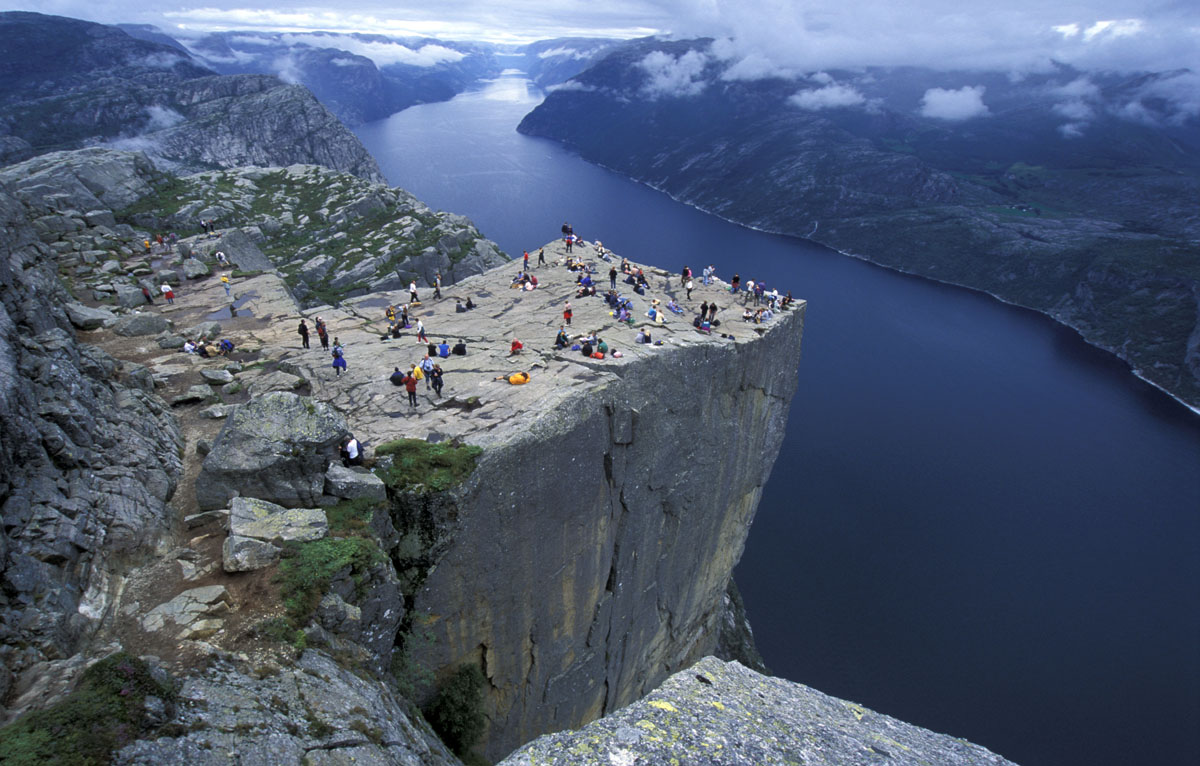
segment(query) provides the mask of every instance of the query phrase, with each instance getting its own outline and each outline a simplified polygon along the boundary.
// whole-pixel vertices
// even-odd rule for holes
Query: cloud
[[[361,62],[355,59],[343,58],[331,58],[330,63],[339,67],[351,67],[360,65]]]
[[[182,122],[186,119],[183,115],[170,108],[156,105],[153,105],[146,108],[150,119],[146,127],[146,131],[153,131],[160,130],[172,127]]]
[[[275,58],[272,62],[271,66],[279,78],[284,82],[291,85],[302,84],[303,75],[300,68],[294,56],[290,54],[286,54]]]
[[[539,59],[544,59],[560,57],[566,57],[576,59],[584,59],[588,58],[590,54],[574,48],[560,47],[546,50],[537,54]]]
[[[817,89],[801,91],[793,95],[788,99],[789,103],[806,110],[814,111],[824,109],[862,106],[868,103],[864,95],[853,87],[834,83]]]
[[[694,50],[677,57],[661,51],[653,51],[645,56],[637,65],[649,76],[642,88],[643,94],[652,100],[661,97],[683,97],[697,95],[705,89],[707,83],[702,77],[709,58],[704,54]]]
[[[985,88],[981,86],[965,86],[956,90],[933,88],[926,91],[921,101],[920,114],[925,117],[950,121],[960,121],[988,115],[989,111],[982,99]]]
[[[436,44],[426,44],[414,49],[399,43],[376,40],[365,40],[347,35],[285,34],[279,39],[286,45],[305,45],[316,48],[330,48],[342,50],[372,59],[380,68],[391,65],[404,65],[420,67],[430,67],[445,63],[456,63],[466,57],[466,53]]]

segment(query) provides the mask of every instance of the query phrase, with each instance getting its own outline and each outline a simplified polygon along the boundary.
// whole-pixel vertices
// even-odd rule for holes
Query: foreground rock
[[[204,463],[196,484],[197,501],[202,509],[226,508],[234,496],[253,497],[290,507],[316,506],[323,492],[326,468],[347,428],[345,419],[329,405],[290,393],[273,392],[254,399],[239,407],[227,420]]]
[[[885,763],[904,765],[933,764],[940,766],[1012,766],[1011,762],[975,744],[923,729],[827,695],[803,685],[758,674],[738,664],[722,662],[710,657],[673,676],[649,696],[579,731],[542,736],[502,761],[502,766],[515,766],[567,762],[577,766],[610,766],[614,764],[707,764],[711,766],[805,764],[809,766],[864,766]]]
[[[414,724],[403,701],[382,684],[364,680],[321,653],[309,649],[292,668],[270,667],[245,669],[220,661],[209,671],[185,680],[180,689],[174,728],[186,734],[139,741],[119,752],[112,762],[123,766],[160,766],[166,764],[305,766],[329,766],[354,763],[369,766],[459,766],[459,762],[429,730]]]
[[[231,504],[229,520],[229,535],[223,547],[223,564],[226,572],[249,571],[263,568],[277,560],[281,552],[276,545],[291,541],[302,542],[323,539],[328,533],[328,521],[322,509],[290,509],[265,501],[252,498],[236,497]]]

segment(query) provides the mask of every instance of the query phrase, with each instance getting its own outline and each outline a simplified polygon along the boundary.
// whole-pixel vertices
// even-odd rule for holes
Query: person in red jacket
[[[511,345],[510,352],[510,356],[518,354],[523,349],[523,345],[519,339],[514,338]]]
[[[563,313],[564,320],[566,325],[570,326],[573,315],[573,311],[569,300],[565,305]]]

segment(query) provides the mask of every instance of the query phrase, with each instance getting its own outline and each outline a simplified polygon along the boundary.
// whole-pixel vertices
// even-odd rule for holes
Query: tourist
[[[410,407],[417,407],[417,378],[412,374],[407,374],[403,380],[409,401]]]
[[[437,350],[437,355],[441,358],[448,358],[450,354],[450,347],[447,341],[444,338],[440,345],[438,345]]]
[[[463,304],[460,299],[457,299],[455,309],[456,313],[464,313],[468,310]]]
[[[404,385],[404,379],[406,376],[398,367],[394,367],[394,372],[389,377],[389,381],[395,386],[400,386]]]
[[[343,466],[347,467],[354,466],[361,466],[363,462],[362,447],[358,440],[351,435],[348,435],[343,438],[341,448],[341,455]]]
[[[425,379],[427,389],[431,388],[432,384],[430,376],[434,366],[432,359],[429,354],[426,354],[419,364]]]
[[[341,372],[347,369],[347,364],[344,355],[344,350],[339,341],[335,336],[333,343],[333,348],[331,354],[333,360],[332,365],[335,370],[335,375],[340,377]]]
[[[434,364],[428,374],[428,378],[431,382],[435,395],[439,398],[441,397],[443,385],[443,371],[439,364]]]
[[[298,325],[298,333],[301,337],[302,341],[302,347],[309,350],[310,346],[309,331],[306,322],[303,318]]]
[[[145,299],[147,304],[153,304],[152,294],[148,287],[144,285],[141,285],[141,290]]]
[[[522,351],[523,347],[522,343],[518,338],[514,338],[511,344],[510,349],[510,356],[518,354]]]
[[[415,279],[410,281],[409,291],[410,293],[410,304],[415,303],[419,303],[417,289]]]
[[[231,294],[231,286],[230,279],[228,275],[222,275],[220,279],[222,285],[228,298]]]
[[[538,258],[538,266],[545,266],[546,262],[544,254],[544,247],[539,249]]]
[[[440,290],[441,284],[441,276],[440,272],[435,274],[434,287],[435,288],[434,297],[436,299],[441,299],[442,295]]]
[[[571,321],[573,316],[573,313],[571,305],[569,301],[567,301],[564,306],[563,315],[565,323],[567,326],[571,325]]]
[[[570,345],[570,341],[562,325],[559,330],[554,341],[554,346],[558,349],[563,349]]]
[[[417,329],[417,338],[420,343],[427,344],[428,340],[425,333],[425,328],[421,319],[418,319],[416,327]]]
[[[709,306],[707,301],[703,301],[699,311],[699,315],[702,321],[707,315]]]
[[[528,273],[529,267],[529,255],[528,250],[524,250],[523,255],[523,270]]]
[[[465,356],[467,352],[466,346],[462,339],[459,339],[458,343],[454,346],[451,352],[452,354],[460,356]]]
[[[169,284],[163,283],[160,288],[169,305],[174,303],[175,294]]]
[[[609,273],[610,287],[611,290],[616,290],[616,285],[617,275],[618,273],[616,267],[610,267]]]
[[[690,279],[688,279],[685,286],[686,294],[686,299],[691,300],[692,292],[694,288],[694,282]]]

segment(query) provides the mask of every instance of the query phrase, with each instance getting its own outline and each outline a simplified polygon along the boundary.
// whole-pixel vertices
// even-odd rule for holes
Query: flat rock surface
[[[541,736],[500,762],[504,766],[569,763],[575,766],[630,764],[680,764],[739,765],[804,764],[808,766],[852,766],[871,764],[962,766],[970,765],[1011,766],[1011,762],[981,747],[944,734],[938,734],[786,680],[761,675],[734,662],[726,663],[710,657],[670,677],[661,687],[639,701],[579,730]]]

